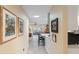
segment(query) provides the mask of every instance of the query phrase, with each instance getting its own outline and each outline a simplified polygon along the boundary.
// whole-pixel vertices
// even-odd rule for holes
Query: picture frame
[[[22,35],[23,34],[24,26],[23,28],[24,22],[25,21],[21,18],[19,18],[18,23],[19,23],[19,27],[18,32],[19,30],[19,35]]]
[[[16,15],[12,13],[12,12],[7,9],[3,7],[2,8],[2,22],[3,28],[2,26],[3,36],[2,34],[3,37],[2,42],[6,42],[15,38],[16,38]]]
[[[52,34],[52,38],[53,42],[57,43],[55,42],[57,42],[57,38],[56,34]]]
[[[58,18],[55,18],[55,19],[51,21],[51,32],[58,33]]]

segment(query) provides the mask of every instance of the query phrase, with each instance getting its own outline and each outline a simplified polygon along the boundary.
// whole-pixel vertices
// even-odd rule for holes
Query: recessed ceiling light
[[[39,18],[41,16],[32,16],[35,18]]]

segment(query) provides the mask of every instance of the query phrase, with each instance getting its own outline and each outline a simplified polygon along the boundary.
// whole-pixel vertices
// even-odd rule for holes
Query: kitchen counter
[[[53,43],[50,37],[50,34],[45,34],[43,33],[40,35],[45,36],[45,48],[47,52],[47,53],[52,54],[53,53],[52,50],[53,46],[52,48],[52,43]]]
[[[41,35],[47,37],[51,35],[46,33],[41,33]]]

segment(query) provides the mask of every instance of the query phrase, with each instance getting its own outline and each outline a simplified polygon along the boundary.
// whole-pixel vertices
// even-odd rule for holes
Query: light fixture
[[[39,18],[41,16],[36,16],[38,15],[32,17],[36,18]]]

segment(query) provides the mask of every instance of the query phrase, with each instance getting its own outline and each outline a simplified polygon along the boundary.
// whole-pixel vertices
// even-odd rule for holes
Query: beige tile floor
[[[68,48],[68,53],[71,54],[79,54],[79,45],[69,45]]]
[[[41,43],[39,47],[38,46],[38,36],[36,35],[34,35],[30,41],[29,45],[30,43],[29,47],[28,52],[28,54],[47,54],[46,50],[44,46],[41,46]]]
[[[27,54],[47,54],[47,52],[44,46],[39,46],[38,48],[38,36],[36,35],[34,35],[30,41],[30,44]],[[68,54],[79,54],[79,45],[69,45],[68,48]]]

